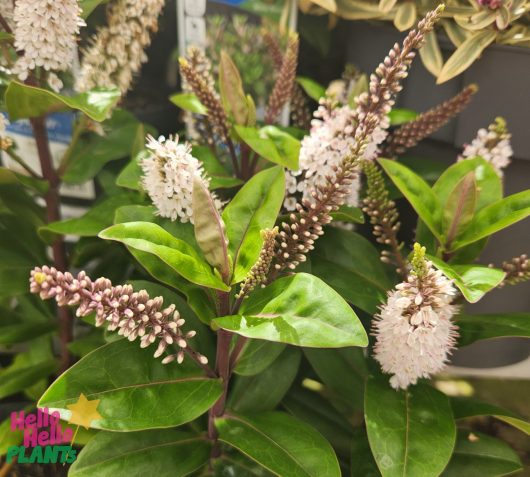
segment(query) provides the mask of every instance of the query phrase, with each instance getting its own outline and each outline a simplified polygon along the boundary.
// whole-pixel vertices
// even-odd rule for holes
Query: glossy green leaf
[[[301,359],[301,353],[299,349],[291,347],[287,347],[282,353],[272,364],[261,373],[253,376],[240,376],[236,378],[229,396],[228,407],[238,412],[259,412],[273,410],[282,399],[289,389],[295,379]]]
[[[179,93],[170,96],[170,100],[173,104],[182,109],[189,112],[202,115],[206,115],[208,113],[208,109],[203,105],[194,93]]]
[[[200,161],[201,161],[208,177],[211,179],[209,185],[210,190],[214,190],[224,188],[232,188],[243,184],[243,181],[230,175],[209,147],[195,145],[192,150],[192,155]]]
[[[419,114],[415,111],[410,109],[404,108],[393,108],[388,114],[391,126],[397,126],[411,121],[415,119]]]
[[[112,109],[117,103],[121,95],[118,89],[96,89],[70,97],[60,95],[51,91],[20,83],[16,81],[11,81],[5,93],[5,102],[11,121],[15,121],[20,119],[36,117],[53,112],[64,110],[77,110],[82,112],[92,119],[99,122],[105,120]]]
[[[464,346],[479,340],[490,339],[500,337],[525,337],[530,338],[530,313],[509,313],[503,314],[493,313],[491,314],[484,314],[472,315],[462,314],[458,315],[457,320],[460,334],[459,345]]]
[[[119,433],[99,432],[82,450],[68,472],[69,477],[113,477],[117,475],[155,475],[159,477],[183,477],[189,475],[207,463],[211,449],[211,444],[205,437],[171,429],[163,429],[154,431],[145,431],[130,433]]]
[[[442,208],[438,199],[427,183],[420,177],[411,170],[399,163],[391,160],[381,159],[378,161],[393,182],[403,194],[412,206],[420,218],[441,243],[443,240],[441,231],[442,213]]]
[[[57,410],[63,419],[68,419],[70,412],[65,406],[77,401],[81,392],[90,400],[99,399],[98,411],[102,418],[93,422],[91,428],[119,431],[132,431],[177,426],[195,419],[207,411],[216,401],[222,393],[221,381],[205,377],[202,370],[187,358],[182,365],[163,365],[160,359],[153,359],[153,348],[141,349],[138,342],[120,340],[99,348],[83,358],[59,377],[48,389],[39,401],[39,407],[47,407],[52,412]]]
[[[247,340],[236,366],[234,370],[235,373],[244,376],[252,376],[261,373],[273,363],[284,350],[286,345],[282,343],[277,343],[261,340]]]
[[[530,190],[526,190],[519,193],[509,196],[480,210],[466,229],[457,239],[453,245],[453,249],[457,249],[491,235],[529,216],[530,214]]]
[[[192,195],[193,205],[194,231],[196,240],[204,255],[208,263],[219,271],[225,283],[229,281],[230,277],[230,260],[227,245],[228,241],[225,232],[225,226],[214,201],[208,189],[205,185],[202,178],[196,177],[193,184],[193,191]]]
[[[415,2],[403,2],[398,5],[394,18],[394,24],[396,28],[400,31],[404,31],[409,29],[413,27],[416,21],[417,15],[417,11]]]
[[[501,270],[479,265],[464,265],[448,264],[437,258],[432,256],[427,256],[439,270],[450,279],[453,280],[454,285],[460,290],[468,302],[474,303],[480,300],[486,293],[490,291],[502,282],[506,274]]]
[[[390,387],[386,377],[371,377],[367,380],[365,398],[365,419],[370,446],[379,469],[383,477],[438,477],[451,458],[456,438],[456,429],[448,397],[426,384],[415,385],[406,391],[396,391]]]
[[[231,114],[237,124],[242,125],[248,125],[249,113],[248,106],[240,74],[235,64],[226,51],[221,49],[219,65],[219,85],[221,97],[225,110]]]
[[[457,442],[453,456],[446,469],[442,474],[442,477],[462,477],[466,476],[497,477],[507,475],[522,469],[521,461],[516,453],[505,442],[475,431],[459,430]]]
[[[336,456],[331,446],[321,435],[308,425],[286,414],[278,412],[267,412],[253,415],[249,417],[241,415],[229,414],[216,420],[220,440],[235,448],[273,473],[279,476],[300,477],[340,477],[341,473]]]
[[[315,81],[309,78],[305,77],[299,77],[295,78],[297,82],[302,88],[309,97],[318,102],[321,98],[325,96],[325,91],[326,91],[325,87],[321,85]]]
[[[298,140],[288,134],[274,127],[258,129],[254,127],[235,126],[235,130],[242,141],[250,147],[256,154],[273,163],[281,165],[290,169],[298,169],[298,155],[296,152],[300,146]]]
[[[455,419],[461,419],[479,416],[492,416],[513,426],[528,435],[530,435],[530,423],[517,414],[498,406],[472,399],[458,397],[454,397],[450,399]]]
[[[112,226],[106,229],[99,234],[101,238],[120,242],[133,249],[149,253],[156,256],[182,276],[191,282],[208,287],[226,291],[229,289],[204,261],[198,254],[195,249],[183,241],[175,237],[156,224],[144,222],[129,222]]]
[[[274,477],[275,474],[273,474],[243,454],[239,453],[237,450],[228,448],[225,447],[221,456],[212,462],[213,468],[213,477],[226,477],[230,476],[239,477]]]
[[[326,387],[326,393],[332,396],[330,400],[335,407],[346,415],[350,415],[357,410],[362,410],[364,403],[364,385],[367,374],[367,369],[363,351],[359,348],[347,348],[332,350],[324,350],[305,348],[304,352],[313,369]]]
[[[422,61],[426,69],[433,75],[437,77],[441,72],[443,65],[443,56],[438,41],[436,31],[430,31],[425,37],[425,44],[420,48],[419,53]]]
[[[352,439],[351,454],[350,477],[380,477],[381,475],[372,454],[365,429],[357,429]]]
[[[495,40],[498,32],[490,30],[484,30],[475,33],[464,41],[456,50],[447,61],[443,67],[437,79],[437,84],[443,83],[458,75],[468,68],[481,54],[484,49]]]
[[[329,227],[323,237],[316,243],[316,247],[311,256],[312,272],[341,294],[348,302],[369,313],[374,313],[379,305],[385,300],[387,291],[392,285],[380,260],[379,252],[369,241],[357,233]]]
[[[36,382],[43,378],[45,378],[55,371],[57,366],[55,361],[51,360],[47,360],[37,364],[15,365],[0,370],[0,399],[1,399],[24,390]]]
[[[244,185],[223,211],[222,217],[226,227],[226,234],[229,240],[228,248],[234,264],[232,283],[236,283],[242,281],[257,259],[262,246],[260,231],[274,226],[277,217],[284,197],[285,189],[283,168],[273,167],[257,174]]]
[[[213,321],[222,328],[247,337],[302,346],[324,348],[334,348],[350,346],[366,346],[369,342],[364,328],[353,311],[340,295],[315,276],[299,273],[294,275],[278,279],[270,285],[253,293],[248,299],[244,300],[239,315],[218,318]]]

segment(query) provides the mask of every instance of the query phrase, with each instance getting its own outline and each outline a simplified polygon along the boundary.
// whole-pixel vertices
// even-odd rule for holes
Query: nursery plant
[[[502,174],[512,154],[507,126],[501,118],[477,134],[454,164],[442,171],[403,157],[405,153],[469,104],[477,87],[473,84],[443,104],[420,114],[392,108],[417,51],[443,15],[443,5],[427,13],[400,45],[396,44],[355,97],[323,96],[308,131],[276,124],[282,110],[292,99],[298,84],[317,98],[314,82],[296,78],[298,37],[290,33],[286,46],[272,36],[266,41],[277,73],[262,119],[257,118],[255,105],[230,54],[220,51],[217,79],[203,51],[193,48],[179,61],[184,90],[170,100],[192,114],[196,129],[193,144],[178,136],[161,137],[117,106],[145,59],[144,53],[164,2],[119,0],[108,5],[108,22],[83,49],[80,74],[71,78],[68,72],[79,27],[98,2],[16,0],[12,17],[2,4],[3,104],[11,122],[29,118],[42,170],[30,168],[3,124],[1,149],[24,170],[1,169],[0,197],[2,229],[1,344],[19,346],[14,362],[0,370],[0,398],[24,392],[27,406],[56,412],[67,422],[81,395],[98,409],[84,431],[72,438],[81,449],[68,471],[71,476],[140,475],[412,476],[502,476],[522,469],[520,458],[504,441],[469,426],[475,416],[492,416],[528,435],[530,424],[509,409],[444,392],[444,367],[456,347],[499,336],[530,336],[529,314],[466,315],[463,302],[476,302],[492,289],[530,279],[528,257],[514,257],[498,267],[475,263],[490,236],[530,215],[530,190],[503,197]],[[81,218],[60,220],[60,184],[95,179],[103,192],[97,203]],[[77,111],[71,144],[56,165],[52,161],[45,120],[52,112]],[[0,424],[0,453],[7,454],[3,470],[33,454],[21,446],[23,436]],[[415,235],[402,230],[399,218],[406,202],[418,217]],[[61,83],[75,85],[79,93],[67,94]],[[57,33],[54,37],[35,35],[36,28]],[[112,166],[127,155],[131,158],[122,169]],[[46,48],[30,39],[49,38]],[[67,245],[64,235],[82,237]]]

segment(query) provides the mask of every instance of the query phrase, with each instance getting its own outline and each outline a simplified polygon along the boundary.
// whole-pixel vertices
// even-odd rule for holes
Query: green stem
[[[18,164],[32,177],[38,179],[42,179],[42,177],[38,175],[38,173],[33,170],[22,158],[15,153],[12,147],[8,148],[10,149],[5,150],[6,154],[8,154],[10,158]]]

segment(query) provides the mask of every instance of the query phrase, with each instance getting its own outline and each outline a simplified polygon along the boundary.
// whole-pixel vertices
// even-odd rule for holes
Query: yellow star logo
[[[68,422],[75,425],[84,427],[88,430],[93,420],[102,419],[102,416],[98,413],[97,408],[101,400],[88,400],[84,394],[81,394],[77,402],[76,403],[67,405],[67,407],[71,412],[71,416]]]

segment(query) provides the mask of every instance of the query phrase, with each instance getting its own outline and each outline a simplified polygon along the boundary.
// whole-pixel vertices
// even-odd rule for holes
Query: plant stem
[[[15,456],[10,463],[5,462],[0,469],[0,477],[7,477],[10,472],[10,471],[16,462],[17,461],[17,457]]]
[[[15,153],[12,147],[6,150],[5,149],[6,154],[10,156],[10,158],[18,164],[32,177],[37,179],[41,179],[41,177],[19,156]]]
[[[230,372],[232,372],[235,367],[247,341],[248,341],[248,338],[241,336],[239,336],[230,356]]]
[[[0,14],[0,25],[8,34],[12,34],[12,30],[7,22],[4,17]]]
[[[228,138],[228,132],[226,142],[232,162],[234,170],[236,177],[241,178],[241,173],[238,164],[237,157],[235,149],[233,142],[229,136]]]
[[[46,203],[47,221],[49,223],[57,221],[61,219],[60,212],[60,200],[59,193],[60,179],[53,166],[52,158],[49,146],[48,138],[44,116],[30,119],[37,146],[38,154],[43,178],[49,183],[49,187],[48,191],[44,197]],[[68,308],[59,306],[58,311],[60,330],[61,354],[61,370],[65,370],[69,367],[71,360],[71,356],[68,348],[68,344],[72,339],[73,332],[72,328],[73,322],[71,314]],[[66,271],[68,266],[65,245],[62,237],[60,235],[52,245],[52,250],[54,266],[61,271]]]

